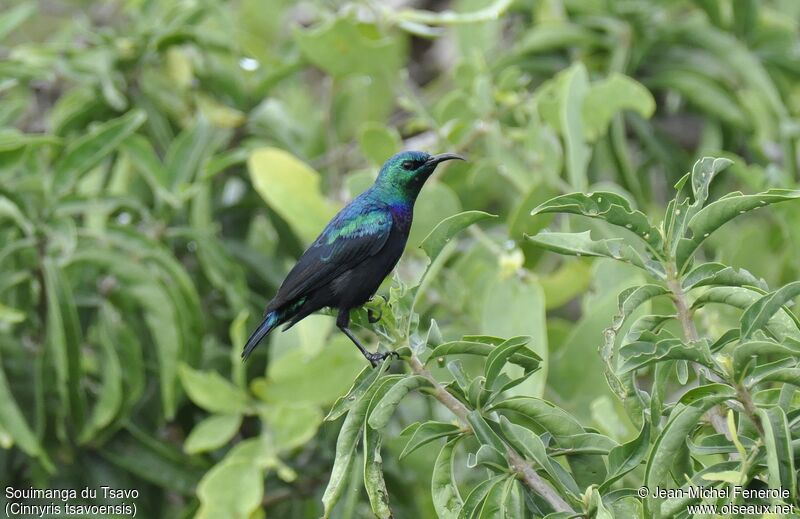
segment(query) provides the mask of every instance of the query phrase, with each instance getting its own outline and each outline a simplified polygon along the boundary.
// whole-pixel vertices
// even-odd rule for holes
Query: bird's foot
[[[371,364],[373,368],[377,367],[381,362],[390,357],[394,357],[399,359],[399,354],[394,351],[388,351],[390,352],[377,353],[366,352],[364,355]]]

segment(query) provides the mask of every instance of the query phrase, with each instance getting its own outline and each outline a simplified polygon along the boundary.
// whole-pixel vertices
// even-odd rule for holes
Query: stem
[[[544,499],[557,512],[575,513],[568,503],[562,498],[548,482],[539,476],[526,460],[510,447],[506,445],[506,459],[509,465],[521,480],[534,492]],[[465,429],[472,430],[467,421],[467,416],[470,411],[465,405],[446,390],[423,365],[413,352],[408,362],[414,373],[423,377],[432,385],[432,395],[441,403],[457,416]]]
[[[745,413],[754,425],[762,438],[764,438],[764,432],[763,427],[757,414],[756,407],[749,393],[743,385],[738,384],[736,385],[737,397],[743,406]]]
[[[667,276],[666,283],[668,288],[672,293],[677,312],[677,316],[683,330],[685,340],[692,342],[696,342],[700,339],[687,303],[686,295],[676,274],[677,268],[673,263],[666,264]],[[706,413],[712,426],[718,434],[722,434],[729,440],[733,439],[728,429],[726,420],[719,406],[715,406]],[[693,364],[694,371],[699,375],[701,368],[695,364]]]

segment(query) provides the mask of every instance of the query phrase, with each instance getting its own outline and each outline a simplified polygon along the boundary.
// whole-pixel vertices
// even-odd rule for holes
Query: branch
[[[544,499],[557,512],[575,513],[568,503],[561,497],[549,483],[538,475],[531,467],[529,463],[514,450],[506,445],[506,459],[509,465],[521,480],[534,492]],[[423,377],[431,383],[433,396],[459,418],[464,428],[471,430],[466,418],[470,411],[465,405],[446,390],[423,365],[413,351],[408,363],[414,373]]]
[[[676,268],[671,264],[667,264],[667,278],[666,283],[668,288],[672,293],[677,312],[677,316],[683,330],[685,340],[691,342],[695,342],[699,341],[699,336],[687,303],[686,295],[676,274]],[[715,406],[707,412],[710,423],[717,433],[722,434],[729,440],[733,439],[728,429],[726,420],[718,406]],[[692,364],[695,371],[698,376],[701,370],[699,366]]]

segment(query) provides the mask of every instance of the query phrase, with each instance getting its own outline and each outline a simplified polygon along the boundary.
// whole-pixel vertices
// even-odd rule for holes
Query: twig
[[[677,316],[683,330],[685,340],[689,341],[693,343],[699,341],[699,336],[687,304],[686,295],[676,274],[676,268],[671,264],[667,264],[667,276],[666,283],[668,288],[672,293],[677,312]],[[728,429],[726,420],[718,406],[714,406],[707,413],[708,418],[712,426],[718,434],[722,434],[729,440],[733,439]],[[693,367],[698,376],[701,370],[699,366],[693,363]]]
[[[551,485],[537,474],[523,457],[510,447],[506,445],[506,459],[509,465],[521,480],[532,490],[546,501],[557,512],[575,513],[568,503],[559,495]],[[465,405],[446,390],[422,364],[416,355],[412,353],[409,364],[413,372],[429,381],[432,386],[432,395],[460,419],[465,429],[471,429],[466,418],[470,411]]]

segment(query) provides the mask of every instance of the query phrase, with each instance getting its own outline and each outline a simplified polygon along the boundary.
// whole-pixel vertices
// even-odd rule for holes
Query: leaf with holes
[[[607,192],[595,192],[590,194],[576,193],[563,195],[553,198],[538,206],[532,211],[532,215],[548,213],[563,213],[576,214],[603,220],[612,225],[624,228],[632,232],[646,243],[655,252],[659,252],[662,245],[662,237],[660,231],[652,225],[643,213],[633,208],[627,199],[615,193]]]

